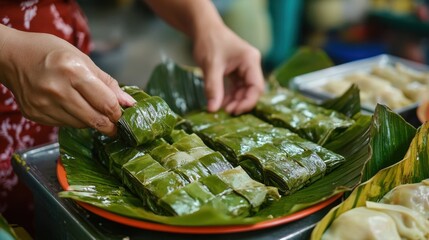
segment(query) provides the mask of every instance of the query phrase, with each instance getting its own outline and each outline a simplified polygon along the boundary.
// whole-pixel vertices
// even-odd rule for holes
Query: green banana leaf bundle
[[[265,204],[279,197],[277,189],[269,187],[250,178],[246,172],[239,167],[235,168],[219,153],[207,147],[197,135],[186,133],[182,130],[174,130],[166,139],[160,138],[148,144],[135,147],[127,146],[122,139],[108,140],[104,136],[97,133],[94,134],[94,145],[100,148],[94,150],[94,158],[108,158],[98,160],[115,176],[126,186],[142,200],[143,206],[160,215],[187,215],[199,210],[202,206],[209,205],[221,209],[225,215],[245,217],[258,211],[261,205]]]
[[[278,187],[281,193],[286,194],[290,194],[306,185],[311,183],[323,176],[337,167],[346,159],[344,157],[298,136],[298,135],[286,129],[272,126],[249,114],[245,114],[238,117],[234,117],[228,116],[223,113],[218,114],[214,113],[201,112],[187,115],[183,124],[186,129],[190,129],[195,132],[211,146],[223,154],[232,164],[241,166],[255,179],[268,185]]]
[[[323,235],[335,219],[344,213],[352,209],[364,206],[367,201],[378,202],[390,191],[394,188],[402,184],[417,183],[429,178],[429,123],[422,124],[417,131],[400,116],[384,106],[378,105],[376,109],[371,130],[373,136],[371,142],[373,153],[371,160],[367,162],[363,170],[365,173],[362,178],[367,181],[362,183],[353,190],[346,200],[331,210],[316,226],[312,233],[311,239],[321,239]],[[370,178],[369,175],[370,171],[374,173]]]
[[[107,153],[93,153],[94,148],[98,149],[100,144],[112,143],[113,139],[101,138],[102,142],[98,144],[92,131],[85,129],[61,128],[59,137],[61,156],[61,160],[67,173],[67,179],[70,185],[67,191],[58,194],[62,197],[82,201],[116,214],[137,219],[172,225],[185,226],[212,226],[246,224],[251,224],[286,216],[332,197],[339,193],[353,189],[360,181],[363,165],[370,158],[369,143],[369,128],[371,117],[359,114],[360,108],[357,88],[350,91],[340,98],[334,99],[324,106],[343,113],[355,120],[354,124],[325,145],[325,148],[343,156],[347,160],[320,178],[316,173],[313,177],[315,182],[289,195],[283,196],[278,200],[250,209],[259,210],[246,217],[248,207],[241,207],[242,201],[235,201],[234,205],[239,213],[235,215],[229,215],[224,211],[219,211],[220,206],[216,201],[211,204],[202,205],[199,209],[189,214],[169,216],[157,214],[143,206],[143,201],[124,184],[123,178],[114,177],[105,166],[111,166],[114,170],[121,162],[119,158],[110,164]],[[185,112],[192,110],[198,110],[198,106],[192,104],[202,104],[201,97],[203,93],[199,95],[191,94],[186,95],[186,91],[175,91],[182,89],[189,89],[196,81],[192,74],[184,74],[188,70],[166,64],[155,69],[148,86],[153,89],[147,89],[147,93],[159,92],[171,107],[181,109]],[[190,186],[186,193],[196,190],[214,175],[226,181],[227,177],[220,177],[220,173],[236,169],[222,170],[225,163],[211,165],[212,171],[217,173],[206,177],[192,176],[186,173],[180,173],[179,168],[167,171],[177,173],[181,176],[187,174],[189,178],[183,177],[188,183],[185,187],[191,184],[200,186]],[[172,144],[184,133],[178,133],[158,140]],[[135,147],[146,154],[135,158],[136,161],[146,155],[152,148],[146,144]],[[200,160],[207,158],[209,163],[215,163],[219,152],[201,157]],[[226,114],[219,113],[214,116],[206,116],[221,119],[230,117]],[[236,185],[230,184],[231,188],[235,188],[237,195],[241,188]],[[163,206],[161,208],[171,213],[173,208]],[[191,171],[200,173],[201,168],[197,166]],[[94,156],[106,159],[103,161],[94,161]],[[311,160],[311,154],[307,155],[304,151],[302,155]],[[255,194],[254,203],[258,202],[257,192],[252,192]],[[170,193],[182,194],[181,190],[175,190]],[[315,167],[308,166],[307,171],[314,171]],[[287,129],[272,133],[276,136]],[[131,176],[123,170],[121,176]],[[228,203],[232,203],[235,197],[229,197]],[[206,199],[207,195],[200,195],[200,199]],[[200,119],[203,124],[208,119]],[[209,189],[214,196],[215,190]],[[284,144],[285,149],[290,145]],[[247,205],[252,204],[247,200]]]
[[[308,139],[320,145],[323,145],[338,134],[354,124],[354,120],[339,112],[329,109],[324,108],[316,104],[312,101],[284,88],[278,88],[265,93],[259,100],[254,110],[255,115],[275,126],[287,128],[296,133],[303,138]]]
[[[141,90],[139,90],[134,87],[125,87],[124,91],[129,92],[132,97],[134,97],[137,102],[134,106],[124,109],[121,117],[118,122],[118,134],[129,146],[136,146],[144,144],[154,140],[159,137],[166,136],[170,134],[176,123],[177,119],[177,115],[174,113],[163,99],[157,96],[150,96]]]

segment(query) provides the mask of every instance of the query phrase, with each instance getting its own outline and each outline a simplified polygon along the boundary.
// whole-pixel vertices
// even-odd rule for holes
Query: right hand
[[[70,126],[78,128],[90,127],[112,137],[116,134],[116,123],[121,116],[121,106],[131,106],[135,103],[134,99],[120,89],[118,82],[97,67],[89,57],[67,42],[53,35],[37,33],[27,33],[0,26],[0,33],[4,35],[3,48],[0,41],[0,81],[12,91],[23,115],[29,119],[42,124],[57,126]]]

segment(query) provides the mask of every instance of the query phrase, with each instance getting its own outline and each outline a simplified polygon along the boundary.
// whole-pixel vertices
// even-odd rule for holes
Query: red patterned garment
[[[27,218],[31,211],[32,206],[31,201],[31,194],[19,180],[13,172],[11,164],[11,156],[16,151],[51,142],[56,141],[57,137],[57,128],[41,125],[26,119],[21,115],[18,107],[14,100],[13,94],[4,86],[0,83],[0,211],[10,223],[19,223],[21,218]],[[0,0],[0,23],[6,26],[24,31],[50,33],[68,41],[85,53],[89,53],[90,41],[89,31],[86,19],[82,12],[74,0],[28,0],[24,1],[14,0]]]

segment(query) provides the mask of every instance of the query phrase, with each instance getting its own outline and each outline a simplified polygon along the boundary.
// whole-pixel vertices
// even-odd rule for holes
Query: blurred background
[[[301,46],[311,46],[323,49],[334,62],[338,64],[386,53],[423,63],[428,63],[429,10],[428,12],[429,1],[418,0],[256,0],[213,0],[226,24],[239,35],[261,51],[263,58],[263,70],[268,73],[285,61]],[[129,0],[96,0],[86,1],[80,0],[81,7],[87,15],[94,43],[91,57],[101,68],[116,78],[120,83],[145,87],[153,68],[165,58],[170,58],[181,64],[194,65],[192,57],[192,44],[187,37],[169,26],[150,11],[143,1]]]

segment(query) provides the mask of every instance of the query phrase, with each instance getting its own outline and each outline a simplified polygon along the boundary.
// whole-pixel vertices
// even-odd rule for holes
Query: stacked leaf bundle
[[[120,136],[128,145],[135,146],[147,143],[161,137],[167,136],[173,129],[177,119],[177,115],[171,110],[166,102],[161,98],[157,96],[150,96],[137,87],[131,86],[123,87],[123,90],[130,94],[137,102],[134,107],[127,108],[124,110],[122,115],[118,122],[118,132]]]
[[[256,180],[272,186],[278,187],[281,193],[287,195],[318,179],[338,166],[345,160],[345,158],[308,140],[303,139],[296,134],[284,128],[275,127],[249,114],[245,114],[238,117],[233,117],[225,113],[221,112],[215,114],[203,112],[188,115],[181,125],[185,129],[196,133],[211,147],[221,152],[229,161],[235,165],[239,165],[243,168]]]
[[[94,156],[104,165],[108,168],[110,173],[116,176],[132,191],[143,200],[143,205],[159,215],[185,215],[197,211],[206,206],[210,206],[230,216],[248,216],[257,211],[263,204],[280,197],[276,188],[266,186],[250,178],[246,172],[240,167],[234,168],[220,153],[208,148],[196,134],[188,134],[181,130],[172,130],[175,124],[176,117],[161,98],[152,97],[135,87],[126,87],[123,89],[137,100],[137,104],[125,110],[119,122],[119,130],[121,138],[112,139],[100,134],[95,134],[94,145]]]
[[[156,213],[162,215],[185,215],[196,211],[205,206],[211,206],[228,215],[235,216],[248,216],[255,212],[268,201],[279,197],[277,189],[272,187],[267,187],[263,184],[255,181],[240,167],[235,168],[219,153],[208,148],[197,135],[178,130],[174,130],[167,140],[160,138],[148,144],[137,147],[128,147],[121,139],[111,140],[99,134],[95,141],[97,158],[108,168],[111,173],[119,177],[125,185],[142,199],[144,205]]]
[[[339,112],[321,107],[303,96],[287,90],[286,89],[278,88],[263,95],[258,102],[254,110],[255,115],[268,122],[276,126],[287,128],[296,133],[303,138],[308,139],[320,145],[323,145],[338,134],[354,124],[354,120]]]

